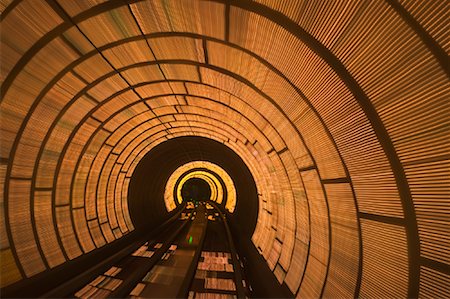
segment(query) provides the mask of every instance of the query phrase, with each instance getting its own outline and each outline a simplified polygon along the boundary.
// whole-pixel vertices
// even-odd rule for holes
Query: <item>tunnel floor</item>
[[[74,293],[66,297],[79,298],[223,298],[236,298],[251,297],[249,284],[242,275],[243,270],[234,246],[229,239],[221,212],[210,204],[200,203],[195,207],[191,202],[170,225],[144,243],[137,244],[136,249],[125,257],[110,264],[107,270],[82,286]]]

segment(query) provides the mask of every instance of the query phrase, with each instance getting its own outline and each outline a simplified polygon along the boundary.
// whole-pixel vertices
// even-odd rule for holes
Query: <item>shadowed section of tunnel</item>
[[[192,178],[188,180],[187,180],[183,186],[181,191],[182,193],[182,197],[184,201],[193,201],[197,202],[201,200],[205,201],[208,200],[211,194],[211,190],[208,184],[205,180],[198,178]]]
[[[255,228],[258,212],[258,196],[256,186],[251,173],[240,157],[225,145],[210,139],[199,137],[179,137],[165,142],[157,146],[144,156],[136,168],[130,182],[128,203],[133,223],[139,232],[147,231],[162,223],[170,217],[164,205],[164,192],[167,181],[172,173],[179,167],[189,162],[196,161],[206,161],[214,163],[222,167],[233,179],[237,194],[237,203],[235,213],[229,215],[230,223],[239,227],[239,233],[245,238],[250,238]]]

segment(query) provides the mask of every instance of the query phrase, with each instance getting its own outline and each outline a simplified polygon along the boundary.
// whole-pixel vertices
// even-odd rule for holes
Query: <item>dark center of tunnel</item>
[[[164,222],[181,209],[183,205],[179,205],[175,211],[167,212],[164,200],[165,187],[169,178],[176,169],[187,163],[195,161],[205,161],[213,163],[224,169],[233,180],[236,190],[236,208],[233,214],[226,213],[231,226],[238,227],[240,236],[250,239],[256,226],[258,211],[258,193],[254,179],[248,167],[238,154],[224,144],[208,138],[190,136],[170,139],[156,146],[142,158],[136,167],[130,179],[128,194],[128,206],[133,224],[138,232],[143,232],[153,229]],[[223,204],[221,208],[225,211]],[[199,196],[203,195],[199,192]]]
[[[198,178],[191,178],[186,181],[183,185],[181,191],[182,197],[184,202],[188,201],[192,201],[196,202],[201,201],[206,201],[210,198],[211,194],[211,189],[209,185],[205,180]]]

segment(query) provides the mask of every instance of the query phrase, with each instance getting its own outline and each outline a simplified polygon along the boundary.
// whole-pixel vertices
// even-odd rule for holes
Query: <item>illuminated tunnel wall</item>
[[[167,153],[195,151],[174,145],[185,136],[210,139],[234,152],[244,162],[256,185],[257,206],[238,197],[235,217],[253,207],[258,215],[251,238],[279,282],[299,297],[438,297],[447,295],[450,284],[450,231],[449,60],[450,42],[447,1],[375,0],[352,1],[186,0],[148,1],[1,0],[1,189],[1,287],[19,285],[23,280],[61,269],[85,256],[120,241],[145,226],[156,225],[163,217],[156,216],[149,222],[135,213],[135,206],[149,203],[130,190],[142,164],[158,146],[166,147]],[[162,199],[151,201],[156,211],[165,207]],[[196,151],[212,156],[207,146]]]

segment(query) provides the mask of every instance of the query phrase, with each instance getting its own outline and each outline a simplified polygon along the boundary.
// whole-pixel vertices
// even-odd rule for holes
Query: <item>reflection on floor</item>
[[[231,259],[231,254],[227,252],[217,252],[203,251],[197,267],[197,269],[194,280],[189,293],[189,298],[236,298],[236,287],[234,281],[234,272]]]
[[[75,294],[76,297],[81,298],[104,298],[106,297],[119,287],[122,282],[121,279],[114,278],[122,269],[114,266],[107,271],[102,275],[99,276]]]

